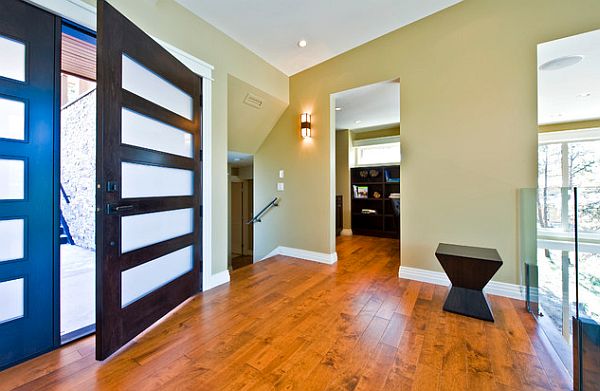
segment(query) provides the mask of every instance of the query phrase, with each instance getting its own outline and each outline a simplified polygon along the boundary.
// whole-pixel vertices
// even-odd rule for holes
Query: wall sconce
[[[310,138],[311,136],[311,114],[307,113],[302,113],[301,116],[301,134],[303,138]]]

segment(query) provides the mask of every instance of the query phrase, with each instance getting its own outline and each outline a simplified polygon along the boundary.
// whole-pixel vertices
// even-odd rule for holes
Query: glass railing
[[[536,318],[564,364],[573,375],[576,383],[591,379],[598,382],[599,368],[594,367],[600,360],[598,356],[588,357],[585,352],[600,352],[597,345],[585,347],[585,343],[600,343],[599,339],[589,338],[590,330],[600,329],[600,251],[600,187],[578,188],[553,188],[521,189],[519,193],[520,252],[523,263],[526,289],[527,307]],[[585,334],[581,326],[581,321],[585,322]],[[576,389],[585,390],[577,384],[573,384]]]

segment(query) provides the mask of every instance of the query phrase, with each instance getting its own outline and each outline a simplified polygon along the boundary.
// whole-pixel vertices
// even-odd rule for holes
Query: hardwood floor
[[[571,389],[570,380],[547,347],[547,342],[533,319],[524,311],[522,302],[495,296],[489,297],[497,322],[489,323],[440,311],[448,288],[397,278],[399,262],[397,240],[362,237],[339,237],[338,242],[338,264],[331,266],[280,256],[234,271],[230,284],[196,296],[105,362],[95,362],[93,338],[88,338],[0,373],[0,390],[58,389],[63,390],[265,390],[545,390]]]

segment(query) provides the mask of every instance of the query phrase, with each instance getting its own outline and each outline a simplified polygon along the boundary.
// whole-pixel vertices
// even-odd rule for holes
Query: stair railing
[[[263,208],[259,213],[246,223],[247,225],[252,224],[258,222],[262,222],[261,217],[265,215],[271,208],[279,206],[280,197],[275,197],[272,201]]]
[[[70,229],[62,211],[62,207],[60,210],[60,215],[59,217],[60,221],[60,225],[63,230],[65,235],[67,239],[67,243],[71,245],[75,245],[75,242],[71,234]],[[61,182],[60,185],[60,192],[64,199],[67,204],[70,204],[70,198],[67,194]]]

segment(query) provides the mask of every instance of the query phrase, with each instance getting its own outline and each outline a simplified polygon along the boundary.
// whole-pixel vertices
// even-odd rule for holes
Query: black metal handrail
[[[273,207],[274,207],[278,206],[280,199],[279,197],[275,197],[272,201],[263,208],[259,213],[246,223],[247,224],[252,224],[256,222],[261,222],[261,217],[265,214]]]
[[[60,191],[66,202],[68,205],[70,202],[70,198],[67,194],[61,182],[60,185]]]

